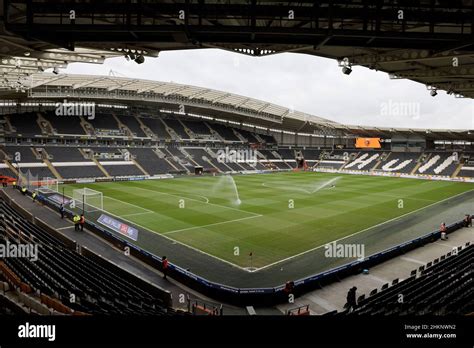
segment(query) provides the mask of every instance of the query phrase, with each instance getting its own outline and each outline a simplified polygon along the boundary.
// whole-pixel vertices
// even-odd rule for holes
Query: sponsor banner
[[[80,179],[76,180],[76,183],[94,183],[95,181],[95,179]]]
[[[316,172],[341,173],[347,174],[379,176],[396,177],[404,178],[419,179],[437,181],[463,182],[474,182],[474,178],[459,177],[452,178],[448,176],[422,175],[416,174],[399,173],[389,172],[376,171],[370,172],[366,171],[344,170],[346,169],[339,170],[327,168],[314,168],[313,171]]]
[[[159,179],[167,179],[174,178],[174,176],[170,174],[163,174],[161,175],[155,175],[148,178],[150,179],[154,179],[152,180]]]
[[[71,201],[70,199],[61,195],[57,194],[52,194],[54,195],[48,196],[48,199],[58,204],[64,204],[66,205],[70,203]]]
[[[133,181],[144,180],[148,177],[144,176],[136,176],[132,177],[115,177],[114,176],[113,181]]]
[[[113,230],[114,231],[119,233],[135,241],[137,241],[138,237],[138,231],[137,229],[126,224],[116,219],[104,214],[100,214],[102,215],[98,218],[97,222]]]

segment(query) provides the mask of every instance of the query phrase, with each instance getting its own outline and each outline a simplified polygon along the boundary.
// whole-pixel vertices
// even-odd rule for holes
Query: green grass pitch
[[[174,179],[65,185],[65,193],[71,197],[74,188],[88,187],[102,192],[104,210],[160,234],[242,267],[249,267],[249,252],[253,253],[253,267],[259,268],[317,247],[422,208],[474,188],[473,184],[384,177],[305,172],[294,173],[281,173],[233,176],[238,193],[238,198],[231,179],[224,177],[183,177]],[[240,255],[234,254],[237,246]]]

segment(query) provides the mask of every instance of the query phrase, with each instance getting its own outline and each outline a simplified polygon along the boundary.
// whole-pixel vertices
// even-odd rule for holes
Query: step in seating
[[[45,231],[23,219],[19,214],[4,202],[0,200],[0,244],[20,245],[27,241],[31,243],[30,234],[34,235],[33,242],[38,247],[38,259],[33,261],[28,258],[4,258],[1,262],[17,277],[30,288],[31,294],[42,299],[46,297],[58,301],[71,310],[92,314],[107,315],[163,315],[174,314],[174,310],[169,312],[167,307],[160,298],[160,290],[120,268],[97,256],[85,256],[66,248],[60,241],[56,240]],[[70,301],[72,293],[75,297],[75,302]],[[21,231],[21,237],[17,232]]]
[[[462,249],[455,253],[450,252],[442,258],[429,263],[422,271],[414,270],[410,277],[391,286],[386,286],[382,291],[373,291],[369,297],[361,296],[357,308],[349,314],[347,310],[341,314],[358,315],[414,315],[433,314],[442,315],[471,313],[474,309],[474,288],[473,284],[474,268],[474,245],[468,243],[456,250]],[[399,294],[403,294],[403,301],[399,301]]]

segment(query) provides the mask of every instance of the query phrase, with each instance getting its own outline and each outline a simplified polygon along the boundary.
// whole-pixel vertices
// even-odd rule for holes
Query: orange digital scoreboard
[[[381,148],[380,139],[381,138],[356,138],[356,148]]]

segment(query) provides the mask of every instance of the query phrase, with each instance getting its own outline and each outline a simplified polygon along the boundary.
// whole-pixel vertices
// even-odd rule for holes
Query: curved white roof
[[[74,96],[74,92],[85,88],[91,90],[97,89],[107,93],[114,94],[121,93],[121,99],[127,99],[122,93],[129,93],[136,96],[143,96],[151,94],[165,98],[171,97],[192,103],[204,103],[210,106],[222,106],[237,110],[242,110],[254,115],[267,115],[276,119],[278,123],[282,123],[284,119],[295,120],[306,122],[332,128],[338,126],[336,122],[268,102],[227,92],[206,88],[169,82],[165,82],[112,76],[64,74],[57,75],[44,73],[31,75],[25,83],[32,91],[30,95],[34,97],[53,87],[68,88]]]

